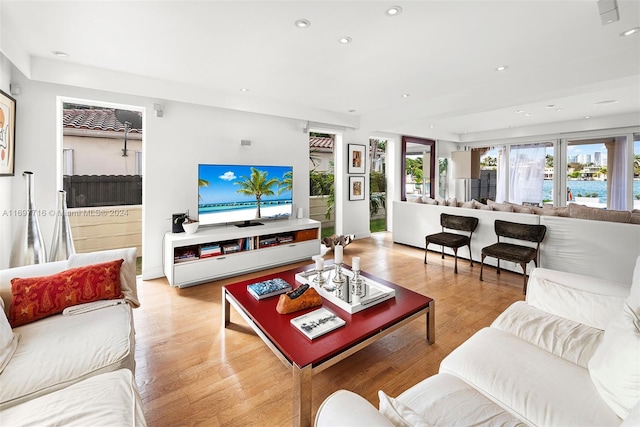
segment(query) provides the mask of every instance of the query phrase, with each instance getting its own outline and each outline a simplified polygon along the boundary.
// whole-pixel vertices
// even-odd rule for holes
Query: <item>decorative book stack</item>
[[[284,280],[280,278],[275,278],[260,282],[249,285],[247,287],[248,292],[258,300],[282,294],[292,290],[292,286]]]
[[[339,317],[327,309],[323,307],[292,319],[289,322],[308,338],[312,340],[318,337],[336,329],[346,324],[345,320]]]
[[[207,245],[202,245],[200,248],[200,257],[203,258],[221,255],[222,254],[222,250],[219,244],[209,244]]]

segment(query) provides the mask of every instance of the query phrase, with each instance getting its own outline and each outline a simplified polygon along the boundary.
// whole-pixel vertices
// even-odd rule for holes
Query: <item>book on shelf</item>
[[[242,249],[241,248],[238,244],[225,244],[227,245],[223,245],[222,250],[223,248],[223,253],[227,254],[231,253],[238,252]]]
[[[202,258],[220,255],[222,254],[222,250],[220,246],[218,245],[203,245],[200,249],[200,255]]]
[[[341,318],[326,308],[323,307],[318,309],[297,317],[290,320],[291,324],[308,338],[312,340],[318,337],[345,325],[346,324],[345,320]]]
[[[275,278],[267,280],[248,285],[247,288],[248,292],[255,298],[259,300],[273,296],[279,295],[288,291],[292,290],[292,286],[284,280],[280,278]]]

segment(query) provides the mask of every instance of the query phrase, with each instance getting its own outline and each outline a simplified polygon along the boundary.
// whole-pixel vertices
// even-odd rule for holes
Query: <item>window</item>
[[[634,149],[633,172],[633,209],[640,209],[640,133],[638,134],[634,134]]]
[[[594,207],[606,208],[608,196],[607,185],[607,159],[608,161],[607,149],[604,143],[597,141],[569,141],[567,145],[567,202],[574,202]]]
[[[515,145],[509,146],[509,190],[507,200],[512,203],[521,204],[526,203],[542,206],[543,197],[543,191],[547,156],[552,155],[553,143],[540,143],[538,144]]]
[[[67,193],[67,207],[72,208],[129,205],[142,205],[142,116],[140,112],[79,104],[63,103],[63,139],[62,143],[63,157],[63,187]]]

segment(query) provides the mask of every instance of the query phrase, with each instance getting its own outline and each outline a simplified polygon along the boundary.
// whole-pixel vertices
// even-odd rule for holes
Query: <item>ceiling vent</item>
[[[598,7],[602,25],[606,25],[615,22],[619,21],[619,13],[618,9],[617,0],[598,0]]]

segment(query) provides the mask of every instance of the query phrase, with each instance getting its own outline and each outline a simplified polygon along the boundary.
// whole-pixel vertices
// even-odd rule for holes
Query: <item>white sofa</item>
[[[640,254],[640,225],[633,223],[621,223],[615,222],[492,210],[472,209],[452,206],[432,205],[420,203],[393,201],[393,242],[424,248],[426,235],[441,232],[440,213],[465,216],[473,216],[479,218],[479,224],[472,237],[471,246],[471,256],[474,261],[480,261],[482,248],[496,242],[494,223],[496,219],[527,224],[541,224],[547,227],[546,235],[540,246],[539,267],[585,275],[621,283],[627,282],[632,273],[635,260]],[[504,260],[500,262],[502,268],[522,274],[522,269],[518,264]],[[465,246],[458,251],[459,258],[469,258],[469,254]],[[497,262],[496,258],[487,257],[484,263],[495,266]],[[440,246],[430,245],[429,249],[440,251]],[[445,247],[445,253],[454,254],[451,249]],[[529,273],[534,266],[531,262],[528,267]],[[528,244],[521,241],[517,244]]]
[[[315,427],[333,426],[438,426],[497,425],[566,426],[640,426],[640,257],[638,257],[631,286],[558,271],[538,268],[531,273],[526,301],[516,302],[506,310],[488,327],[482,329],[442,360],[438,374],[414,385],[396,398],[391,398],[381,391],[379,410],[355,393],[343,389],[328,397],[318,409]]]
[[[3,326],[2,356],[7,356],[13,342],[14,352],[9,358],[4,357],[0,373],[0,425],[119,425],[144,426],[146,423],[134,377],[135,368],[134,349],[135,340],[131,308],[139,306],[136,284],[136,248],[71,255],[69,260],[0,270],[0,294],[5,316],[1,319]],[[69,269],[123,258],[120,274],[123,299],[94,302],[73,308],[85,308],[78,314],[70,315],[56,314],[13,328],[13,340],[7,336],[9,309],[12,301],[11,280],[16,277],[27,278],[51,275]]]

